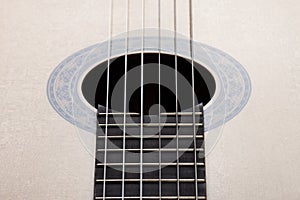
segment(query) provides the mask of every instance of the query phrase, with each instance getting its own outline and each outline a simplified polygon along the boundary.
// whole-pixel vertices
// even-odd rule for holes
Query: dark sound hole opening
[[[158,114],[159,109],[150,112],[151,108],[155,105],[159,104],[159,95],[161,108],[167,112],[176,112],[176,94],[175,63],[175,56],[167,54],[160,54],[160,66],[159,63],[159,54],[155,53],[144,53],[143,74],[143,111],[144,115],[154,114]],[[106,106],[107,83],[107,60],[94,68],[85,77],[82,84],[82,91],[85,98],[96,109],[99,105]],[[109,91],[108,106],[111,111],[120,112],[124,112],[124,94],[125,56],[121,56],[110,60],[109,71]],[[127,58],[127,84],[126,93],[127,105],[126,112],[130,112],[141,113],[141,76],[141,54],[130,54]],[[177,56],[177,98],[178,112],[191,109],[193,104],[192,87],[192,66],[190,60]],[[210,101],[215,93],[216,87],[215,81],[211,73],[205,68],[194,61],[195,105],[202,103],[205,105]],[[159,65],[161,70],[159,72]]]

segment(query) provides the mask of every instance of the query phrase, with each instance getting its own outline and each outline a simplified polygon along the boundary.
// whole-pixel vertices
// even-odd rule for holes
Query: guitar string
[[[141,128],[140,129],[140,199],[142,199],[143,195],[143,184],[142,180],[143,176],[143,116],[143,94],[144,96],[143,91],[143,84],[144,58],[144,36],[145,10],[145,0],[142,0],[142,28],[141,47],[141,103],[140,112],[141,116],[140,121]]]
[[[177,157],[176,164],[176,168],[177,186],[177,198],[179,199],[180,184],[179,183],[179,155],[178,148],[179,144],[178,133],[178,103],[177,105],[178,97],[178,73],[177,53],[177,0],[174,0],[174,14],[173,12],[174,18],[174,55],[175,61],[174,59],[175,69],[175,104],[176,102],[175,107],[176,131],[176,159]]]
[[[158,126],[159,134],[159,172],[159,199],[161,199],[162,193],[161,188],[162,190],[162,184],[161,180],[162,176],[161,155],[161,117],[161,0],[158,0],[158,16],[159,40],[158,56],[158,60],[159,66],[158,64],[159,72],[158,76],[159,86],[159,97],[158,101],[159,101],[158,105],[159,105],[158,115],[159,127]]]
[[[106,109],[105,114],[106,112],[105,121],[105,142],[104,161],[103,182],[103,189],[102,194],[103,192],[103,198],[105,198],[106,186],[106,180],[107,162],[107,144],[108,126],[108,110],[109,102],[108,104],[109,96],[109,87],[110,69],[110,60],[112,44],[111,40],[112,38],[112,30],[113,12],[113,0],[111,0],[110,3],[109,15],[108,32],[109,37],[108,44],[108,49],[107,72],[107,78],[106,97]]]
[[[109,85],[109,79],[110,57],[112,45],[111,39],[112,35],[112,26],[113,4],[113,0],[112,0],[110,4],[110,21],[108,30],[109,30],[108,54],[107,69],[107,78],[106,111],[105,138],[104,172],[103,193],[103,197],[105,197],[106,173],[107,163],[107,143],[108,107]],[[142,198],[142,161],[143,163],[142,155],[143,119],[143,76],[144,54],[144,10],[144,0],[143,1],[142,6],[143,8],[142,27],[142,36],[141,69],[141,145],[141,160],[140,158],[141,164],[140,169],[141,173],[140,178],[141,181],[140,186],[140,198]],[[194,66],[193,33],[193,29],[192,6],[192,0],[189,1],[190,7],[190,13],[189,11],[190,17],[190,48],[192,67],[192,86],[193,96],[192,94],[193,102],[193,125],[194,137],[196,136],[195,123],[195,110],[194,106],[195,102],[194,95]],[[176,123],[178,123],[177,92],[177,60],[175,57],[176,86]],[[125,77],[127,70],[128,36],[127,34],[126,41],[125,70]],[[160,3],[159,6],[159,46],[160,44],[160,39],[161,35],[160,30]],[[196,143],[195,145],[196,140],[194,138],[195,158],[195,167],[197,167],[196,164],[197,160],[196,153]],[[176,49],[176,39],[177,35],[175,30],[175,44],[174,42],[175,50],[175,56],[177,58]],[[196,198],[198,198],[197,182],[195,181],[196,194]],[[160,80],[160,51],[159,53],[159,82]],[[176,14],[174,14],[174,28],[176,28]],[[128,29],[128,16],[126,16],[126,29]],[[197,180],[197,168],[195,168],[195,176],[195,180]],[[126,93],[126,82],[124,85],[124,96]],[[124,120],[126,120],[126,115],[125,117],[126,110],[124,110],[124,116]],[[122,196],[124,196],[124,188],[122,190]],[[124,97],[124,109],[125,109],[125,95]],[[123,168],[124,166],[124,155],[123,157]],[[159,113],[159,123],[160,121],[160,111]],[[127,4],[127,14],[128,12],[128,3]],[[126,143],[123,143],[123,148],[125,148],[124,145]],[[125,125],[126,121],[124,121],[124,129]],[[178,148],[178,140],[177,142],[177,150]],[[123,176],[123,183],[124,181],[124,174]],[[178,187],[178,192],[179,194],[179,185]],[[175,3],[174,5],[175,9],[176,7]],[[161,98],[159,97],[159,102]],[[122,186],[124,187],[124,182]],[[176,3],[176,0],[173,2]],[[159,92],[159,96],[160,96],[160,91]]]
[[[129,20],[129,8],[130,0],[126,0],[126,14],[125,21],[126,19],[125,26],[125,31],[126,35],[125,40],[125,54],[124,69],[125,73],[124,80],[124,98],[123,107],[124,111],[123,120],[123,152],[122,159],[123,157],[122,170],[122,199],[124,199],[125,195],[125,164],[126,160],[125,156],[126,140],[126,113],[127,109],[126,111],[127,91],[127,69],[128,51],[128,38]]]
[[[197,200],[198,198],[198,185],[197,181],[198,177],[197,172],[197,148],[196,137],[195,114],[195,89],[194,70],[194,56],[193,37],[193,11],[192,13],[193,0],[189,0],[189,23],[190,31],[189,29],[190,35],[190,48],[191,62],[192,80],[192,105],[193,123],[194,145],[194,159],[195,165],[194,163],[195,169],[195,196]]]

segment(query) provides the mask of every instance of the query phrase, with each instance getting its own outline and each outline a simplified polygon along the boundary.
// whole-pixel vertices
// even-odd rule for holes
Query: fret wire
[[[108,127],[107,129],[108,119],[108,112],[109,88],[109,80],[110,74],[109,76],[110,70],[110,60],[112,44],[111,39],[112,41],[112,30],[113,12],[113,0],[111,0],[110,3],[110,11],[109,22],[109,26],[108,30],[109,32],[108,51],[107,71],[107,76],[106,101],[106,114],[105,118],[106,123],[105,128],[105,146],[104,161],[105,165],[104,166],[103,176],[104,180],[103,185],[103,198],[105,197],[106,183],[105,181],[106,177],[106,170],[107,152],[106,153],[107,145],[107,133]]]
[[[122,174],[122,199],[124,199],[125,193],[125,181],[124,183],[125,177],[125,164],[126,160],[125,156],[126,140],[126,110],[127,92],[126,94],[127,88],[127,70],[128,52],[128,39],[129,13],[129,6],[130,0],[126,0],[126,25],[125,29],[126,34],[125,45],[125,65],[124,69],[125,73],[124,82],[124,102],[123,107],[124,111],[123,116],[123,125],[124,123],[123,130],[123,152],[122,159],[123,157]]]
[[[108,115],[125,115],[123,114],[128,115],[141,115],[139,113],[129,112],[126,113],[126,112],[121,113],[123,112],[117,112],[115,113],[108,113]],[[98,114],[101,115],[106,115],[106,113],[99,112]],[[127,51],[127,55],[128,57],[128,53]]]
[[[186,127],[187,126],[203,126],[203,123],[196,123],[192,122],[194,123],[177,123],[179,124],[173,123],[165,123],[162,125],[167,127],[170,126],[182,126]],[[139,126],[143,127],[144,126],[148,127],[159,126],[159,123],[143,123],[141,119],[141,123],[127,123],[126,126]],[[107,124],[99,123],[98,126],[105,126],[107,125],[111,127],[122,126],[125,124],[115,124],[111,123]]]
[[[149,136],[145,136],[142,138],[147,139],[159,138],[162,139],[173,139],[177,137],[176,135],[151,135]],[[108,134],[107,138],[112,138],[110,139],[116,138],[114,139],[123,138],[123,135],[115,135],[109,136]],[[186,139],[190,138],[194,138],[194,136],[192,135],[179,135],[178,138],[182,138]],[[140,135],[135,135],[137,136],[131,135],[127,135],[124,137],[129,138],[139,138]],[[205,137],[202,135],[196,135],[196,138],[198,139],[202,139]],[[104,136],[97,136],[98,139],[102,139],[106,137]]]
[[[194,151],[194,148],[165,148],[161,149],[157,148],[148,148],[150,149],[144,148],[143,151],[157,151],[170,152],[174,151],[183,152]],[[123,150],[128,151],[137,151],[141,149],[123,149],[117,148],[115,149],[106,149],[106,151],[123,151]],[[204,149],[202,148],[198,148],[195,150],[200,151],[204,151]],[[105,151],[104,149],[97,149],[97,152]]]
[[[165,166],[175,166],[178,164],[176,163],[162,163],[156,162],[158,163],[151,162],[153,163],[143,163],[144,166],[160,166],[158,165]],[[179,165],[182,166],[194,166],[195,164],[194,162],[190,163],[191,162],[179,162]],[[139,163],[125,163],[126,166],[138,166],[141,164]],[[115,166],[122,166],[122,163],[108,163],[108,165]],[[201,162],[203,163],[198,162],[197,165],[198,166],[205,166],[205,163]],[[106,164],[102,163],[97,163],[97,166],[103,166]]]
[[[159,60],[159,78],[158,76],[159,82],[159,113],[158,111],[159,119],[159,139],[159,163],[162,163],[161,162],[161,125],[160,127],[161,119],[161,2],[162,1],[158,0],[158,11],[159,15],[158,18],[159,36],[159,54],[158,52]],[[162,168],[161,164],[159,164],[159,180],[160,178],[159,185],[159,199],[161,199],[162,193],[162,185],[161,181],[162,175]]]
[[[167,113],[161,113],[161,115],[177,115],[175,114],[183,116],[186,115],[193,115],[193,112],[176,112],[172,113],[174,112],[171,112]],[[201,115],[204,113],[200,112],[195,112],[195,115]]]
[[[177,103],[178,99],[178,79],[177,75],[178,71],[177,60],[177,0],[174,0],[174,39],[174,48],[175,74],[175,93],[176,98],[175,99],[176,107],[175,112],[176,120],[176,148],[177,146],[176,156],[177,160],[176,161],[177,163],[176,168],[177,186],[177,196],[179,200],[180,183],[179,185],[179,153],[178,149],[179,145],[178,132],[178,107]]]
[[[159,198],[164,199],[178,199],[178,197],[176,196],[160,196],[162,197],[156,196],[144,196],[143,199],[155,199]],[[117,196],[115,197],[104,197],[106,198],[100,197],[95,197],[96,200],[105,199],[119,199],[121,198]],[[140,199],[140,197],[138,196],[126,196],[128,197],[124,197],[124,199]],[[195,196],[181,196],[180,199],[195,199]],[[206,198],[206,196],[198,196],[197,200],[198,199],[205,200]]]
[[[141,137],[140,142],[140,179],[140,199],[142,199],[143,195],[143,186],[142,182],[143,172],[143,164],[142,166],[143,160],[143,150],[142,152],[143,144],[143,91],[143,77],[144,59],[144,32],[145,14],[145,8],[144,3],[145,5],[145,0],[142,0],[142,36],[141,57],[141,111],[140,109],[141,117],[141,125],[140,132]]]
[[[176,182],[178,181],[177,177],[176,179],[164,179],[154,178],[152,179],[142,179],[142,181],[147,182]],[[202,183],[205,182],[205,179],[196,179],[192,178],[188,179],[183,178],[178,180],[181,182],[194,182],[194,181]],[[111,178],[113,179],[107,179],[104,181],[109,182],[121,182],[124,180],[122,179],[115,179]],[[138,182],[141,180],[139,179],[126,179],[126,182]],[[96,182],[102,182],[105,180],[101,179],[96,179]]]
[[[191,112],[177,112],[177,114],[182,116],[187,115],[193,115],[193,113]],[[159,113],[163,116],[170,115],[176,115],[176,112],[167,112],[163,113]],[[117,112],[115,113],[108,113],[108,115],[124,115],[124,112]],[[126,112],[128,113],[125,113],[125,115],[141,115],[138,113],[130,112]],[[201,115],[204,113],[200,112],[195,112],[195,115]],[[98,112],[98,115],[106,115],[106,113]]]
[[[192,70],[191,68],[192,74],[192,100],[193,122],[194,142],[194,146],[195,150],[194,153],[195,171],[195,177],[197,180],[197,167],[196,163],[197,163],[196,138],[196,129],[195,122],[196,124],[195,113],[195,89],[194,70],[194,58],[193,39],[193,20],[192,5],[192,1],[194,0],[189,0],[189,12],[190,30],[190,50],[191,58]],[[196,181],[195,182],[195,194],[197,200],[198,198],[198,185]]]

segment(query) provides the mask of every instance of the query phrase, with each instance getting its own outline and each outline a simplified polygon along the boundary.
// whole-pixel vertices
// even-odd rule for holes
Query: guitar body
[[[96,133],[100,118],[105,138],[106,118],[97,117],[98,104],[106,107],[106,78],[93,81],[93,69],[105,75],[108,60],[111,60],[112,77],[119,73],[116,66],[120,66],[124,72],[126,54],[128,61],[140,62],[142,53],[145,73],[149,64],[169,66],[173,69],[161,74],[161,81],[170,80],[174,84],[175,59],[189,70],[193,66],[203,77],[204,86],[199,87],[202,79],[196,79],[195,89],[208,95],[197,98],[196,106],[181,106],[180,112],[196,113],[201,111],[201,102],[203,105],[204,121],[190,121],[181,123],[191,123],[192,127],[203,122],[203,133],[205,130],[205,198],[211,200],[298,199],[300,195],[297,185],[300,179],[299,166],[299,118],[299,44],[298,37],[300,20],[296,16],[300,4],[295,0],[289,3],[276,1],[231,1],[226,2],[212,1],[193,1],[192,12],[193,37],[190,41],[190,13],[188,1],[178,0],[175,8],[172,0],[162,0],[159,7],[158,1],[145,0],[144,6],[140,0],[130,0],[128,5],[125,0],[104,1],[106,0],[83,2],[75,1],[45,2],[29,1],[4,1],[0,10],[2,78],[0,91],[2,104],[0,146],[0,199],[55,199],[59,200],[78,199],[90,200],[95,199],[97,144]],[[144,113],[148,116],[175,112],[173,104],[166,103],[160,113],[157,107],[152,107],[158,97],[151,93],[142,101],[148,106]],[[133,93],[134,104],[129,104],[129,111],[142,116],[138,93]],[[122,113],[122,101],[110,110],[103,109],[104,116],[113,110]],[[187,78],[192,71],[181,70],[183,79],[190,83],[192,79]],[[165,98],[173,101],[177,97],[165,91]],[[158,91],[158,88],[145,86],[144,91]],[[134,82],[136,76],[128,74],[128,81]],[[174,31],[174,18],[176,18],[176,31]],[[151,122],[157,124],[158,117]],[[193,128],[189,132],[194,137]],[[103,190],[100,195],[104,200]],[[150,81],[158,82],[158,78]],[[149,122],[145,119],[144,126]]]

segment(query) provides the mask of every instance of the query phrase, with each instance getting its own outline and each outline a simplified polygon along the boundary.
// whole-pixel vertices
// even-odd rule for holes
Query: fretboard
[[[203,107],[202,106],[195,112],[161,113],[159,117],[144,116],[142,121],[139,113],[106,113],[103,107],[98,107],[98,117],[96,151],[95,178],[94,199],[184,199],[206,199],[206,184],[204,150],[204,142]]]

